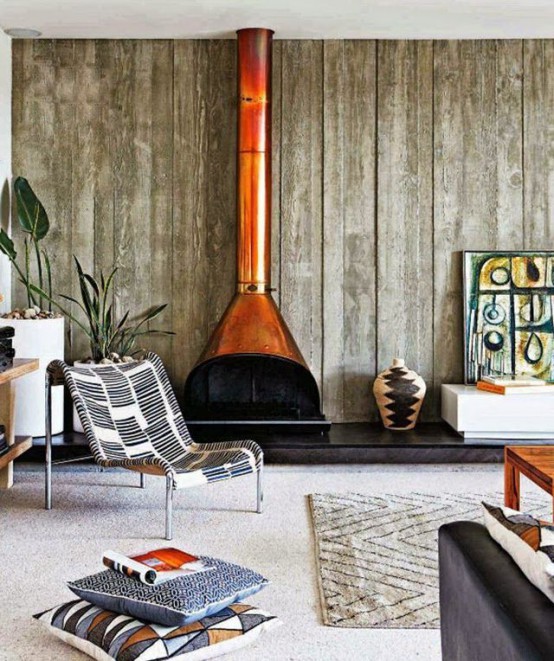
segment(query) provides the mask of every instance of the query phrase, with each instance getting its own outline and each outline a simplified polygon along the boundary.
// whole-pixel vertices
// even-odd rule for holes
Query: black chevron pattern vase
[[[403,359],[395,358],[389,368],[378,375],[374,383],[373,392],[378,406],[382,421],[385,427],[392,430],[408,430],[414,428],[423,402],[426,390],[426,385],[422,377],[415,372],[406,367]]]

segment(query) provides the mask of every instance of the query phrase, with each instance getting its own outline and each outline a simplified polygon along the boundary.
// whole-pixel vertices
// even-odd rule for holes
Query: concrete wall
[[[399,355],[423,376],[429,386],[422,417],[430,421],[440,416],[439,385],[463,380],[462,250],[554,249],[554,40],[400,41],[302,41],[276,41],[273,54],[273,181],[272,278],[277,302],[321,389],[325,413],[335,422],[371,420],[378,418],[370,387],[375,375]],[[235,276],[235,191],[236,41],[66,40],[14,41],[14,173],[27,176],[48,210],[53,227],[48,239],[54,272],[55,291],[75,295],[78,289],[71,254],[76,254],[88,270],[97,272],[118,265],[116,302],[120,310],[139,311],[155,303],[170,303],[159,326],[172,328],[177,336],[148,342],[163,357],[178,392],[232,296]],[[87,348],[75,332],[72,355],[79,357]]]

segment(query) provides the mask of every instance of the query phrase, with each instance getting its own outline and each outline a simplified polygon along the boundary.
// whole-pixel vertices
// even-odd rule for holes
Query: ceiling
[[[235,30],[242,27],[269,27],[275,30],[277,38],[287,39],[378,38],[554,38],[554,0],[154,0],[0,0],[0,28],[36,28],[45,38],[232,38]]]

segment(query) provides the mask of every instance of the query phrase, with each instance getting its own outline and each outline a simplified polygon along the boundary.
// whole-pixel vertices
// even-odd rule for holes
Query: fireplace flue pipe
[[[221,356],[237,354],[255,354],[275,356],[289,360],[308,368],[297,345],[271,295],[271,108],[272,30],[261,28],[246,28],[238,31],[238,107],[237,206],[238,229],[237,234],[237,291],[208,342],[195,367]]]
[[[270,289],[271,237],[271,110],[272,30],[260,28],[238,30],[238,149],[237,214],[238,218],[237,247],[237,292],[242,293],[264,293]]]

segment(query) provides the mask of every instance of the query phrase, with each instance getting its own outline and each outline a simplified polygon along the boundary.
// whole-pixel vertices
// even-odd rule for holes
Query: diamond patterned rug
[[[413,493],[405,495],[382,494],[375,496],[348,493],[344,494],[313,494],[309,496],[315,535],[323,620],[328,626],[366,628],[439,628],[437,529],[444,523],[459,520],[482,520],[481,501],[499,505],[504,501],[501,493],[475,494],[435,494]],[[530,495],[524,497],[523,510],[545,518],[550,516],[549,499]]]

